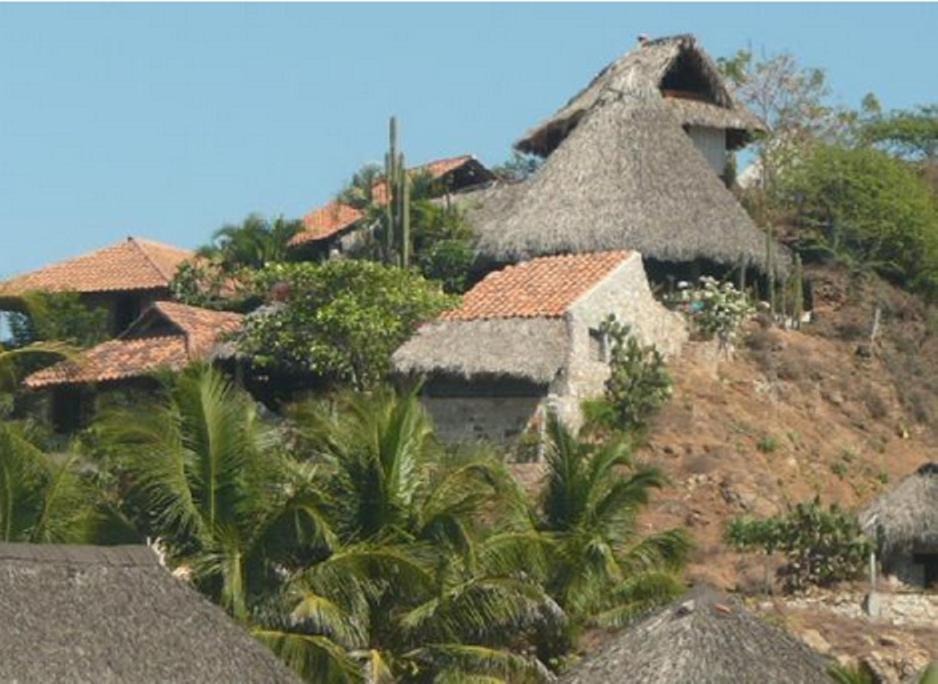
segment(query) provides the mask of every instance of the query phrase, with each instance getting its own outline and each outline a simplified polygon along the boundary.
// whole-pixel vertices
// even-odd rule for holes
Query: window
[[[589,331],[589,359],[598,362],[608,362],[608,339],[605,333],[598,329],[591,328]]]

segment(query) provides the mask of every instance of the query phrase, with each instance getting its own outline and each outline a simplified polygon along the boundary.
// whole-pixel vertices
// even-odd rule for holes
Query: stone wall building
[[[641,257],[637,252],[615,251],[537,258],[490,274],[465,295],[462,306],[421,327],[415,336],[394,353],[393,362],[397,374],[424,377],[423,399],[435,422],[438,434],[452,443],[482,439],[504,443],[541,424],[546,410],[554,411],[568,425],[576,429],[581,420],[580,405],[583,399],[600,395],[609,372],[607,344],[600,331],[601,323],[610,315],[631,326],[633,332],[644,344],[653,344],[666,356],[677,353],[688,336],[682,319],[655,301],[646,278]]]

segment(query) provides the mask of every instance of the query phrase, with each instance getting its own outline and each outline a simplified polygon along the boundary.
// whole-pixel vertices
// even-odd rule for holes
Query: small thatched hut
[[[938,583],[938,463],[932,462],[924,465],[889,492],[876,499],[860,515],[861,524],[878,542],[880,559],[885,571],[910,584],[921,586],[929,586]]]
[[[548,254],[634,248],[647,260],[672,264],[714,264],[726,267],[765,265],[766,239],[721,180],[729,151],[742,147],[763,124],[734,100],[713,62],[690,35],[647,41],[604,69],[582,92],[516,144],[517,149],[547,157],[540,169],[529,179],[517,185],[505,184],[460,197],[479,236],[481,256],[502,263]]]
[[[448,441],[509,440],[540,423],[545,410],[552,410],[573,427],[580,422],[580,400],[600,394],[609,372],[606,344],[599,326],[611,314],[632,326],[632,330],[645,344],[653,343],[665,354],[677,353],[687,336],[681,317],[665,309],[652,296],[638,252],[617,251],[539,258],[490,274],[465,295],[460,307],[421,327],[415,336],[394,353],[392,360],[398,374],[425,377],[424,402],[434,419],[439,434]]]
[[[210,602],[159,564],[157,556],[146,546],[105,547],[0,543],[0,654],[0,682],[162,682],[187,683],[226,682],[298,684],[300,680],[267,649]]]
[[[702,585],[694,589],[682,598],[633,625],[595,654],[588,657],[559,680],[568,684],[660,684],[667,681],[682,684],[766,684],[772,682],[791,684],[830,684],[826,660],[794,637],[750,613],[738,601]]]

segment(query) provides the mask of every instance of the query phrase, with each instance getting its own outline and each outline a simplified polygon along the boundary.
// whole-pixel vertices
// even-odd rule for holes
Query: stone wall
[[[441,397],[423,396],[422,402],[432,417],[438,436],[445,441],[454,443],[484,440],[499,443],[510,441],[521,435],[530,423],[538,414],[545,396],[519,397]]]

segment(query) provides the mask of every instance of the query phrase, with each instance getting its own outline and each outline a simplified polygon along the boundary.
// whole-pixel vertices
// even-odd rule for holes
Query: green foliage
[[[414,251],[416,264],[424,278],[441,282],[445,293],[464,293],[469,285],[469,276],[475,261],[474,235],[466,220],[464,211],[457,206],[449,204],[442,206],[426,201],[414,202],[413,219]]]
[[[817,248],[829,253],[858,271],[873,270],[927,294],[938,294],[938,206],[926,183],[906,164],[874,149],[852,149],[822,145],[817,147],[783,178],[779,187],[781,202],[790,208],[801,233],[801,241],[806,248]]]
[[[209,259],[203,258],[181,264],[169,285],[174,299],[190,306],[219,310],[246,311],[257,300],[253,292],[253,273],[249,268],[245,267],[234,270],[222,266],[218,259]]]
[[[836,582],[854,579],[861,575],[872,548],[870,541],[865,537],[855,516],[834,505],[825,510],[816,498],[813,502],[798,504],[785,515],[760,519],[746,516],[733,519],[726,528],[727,542],[740,549],[760,548],[767,554],[782,552],[788,561],[780,571],[788,590],[799,590],[811,585],[825,586]]]
[[[100,307],[90,307],[84,304],[78,294],[70,292],[54,293],[36,291],[26,294],[22,299],[25,315],[11,316],[10,325],[12,346],[20,347],[39,341],[56,341],[79,347],[86,347],[94,345],[108,338],[108,311]]]
[[[892,112],[888,116],[878,117],[870,121],[863,127],[861,135],[865,142],[878,145],[895,155],[908,159],[934,161],[938,156],[938,105],[919,106],[913,110]]]
[[[249,317],[239,341],[240,350],[252,357],[257,364],[311,373],[360,388],[370,387],[380,382],[388,371],[391,353],[411,335],[419,324],[454,304],[454,299],[443,294],[436,285],[409,271],[359,260],[334,260],[321,264],[278,264],[270,266],[257,275],[260,288],[267,291],[276,283],[287,283],[291,295],[283,306],[261,316]]]
[[[389,149],[385,156],[385,175],[383,183],[386,190],[387,200],[384,207],[385,264],[395,264],[405,269],[410,266],[412,247],[412,239],[410,227],[411,193],[411,174],[407,171],[404,153],[398,149],[398,137],[397,120],[392,116],[389,123]]]
[[[630,335],[630,326],[617,321],[613,315],[601,324],[600,330],[607,340],[609,359],[610,377],[606,380],[602,399],[585,401],[583,408],[589,424],[627,432],[642,429],[650,417],[664,405],[672,394],[672,380],[662,356],[653,345],[643,346],[634,335]]]
[[[669,530],[642,537],[636,529],[636,516],[648,501],[651,491],[661,488],[666,482],[664,475],[655,468],[635,466],[624,440],[596,444],[574,438],[553,415],[548,418],[546,460],[548,469],[541,501],[538,529],[551,542],[546,555],[547,587],[551,594],[572,618],[608,626],[620,626],[638,613],[679,593],[682,587],[674,573],[682,567],[691,546],[688,538],[681,530]]]
[[[511,157],[502,163],[492,168],[492,172],[500,179],[509,182],[518,182],[526,180],[536,172],[543,162],[540,157],[512,150]]]
[[[730,282],[720,282],[710,276],[704,276],[699,279],[699,285],[695,288],[686,287],[679,290],[669,303],[679,308],[692,322],[697,332],[706,339],[718,339],[723,346],[734,344],[739,328],[755,311],[746,293],[739,290]]]
[[[778,449],[778,441],[774,436],[768,435],[764,435],[757,443],[757,449],[761,452],[766,454],[773,453]]]
[[[199,250],[201,256],[216,259],[225,272],[235,272],[242,268],[259,269],[270,263],[284,261],[287,256],[289,240],[304,228],[301,220],[288,221],[281,216],[271,221],[258,214],[251,214],[239,225],[227,224],[214,233],[212,242]]]

